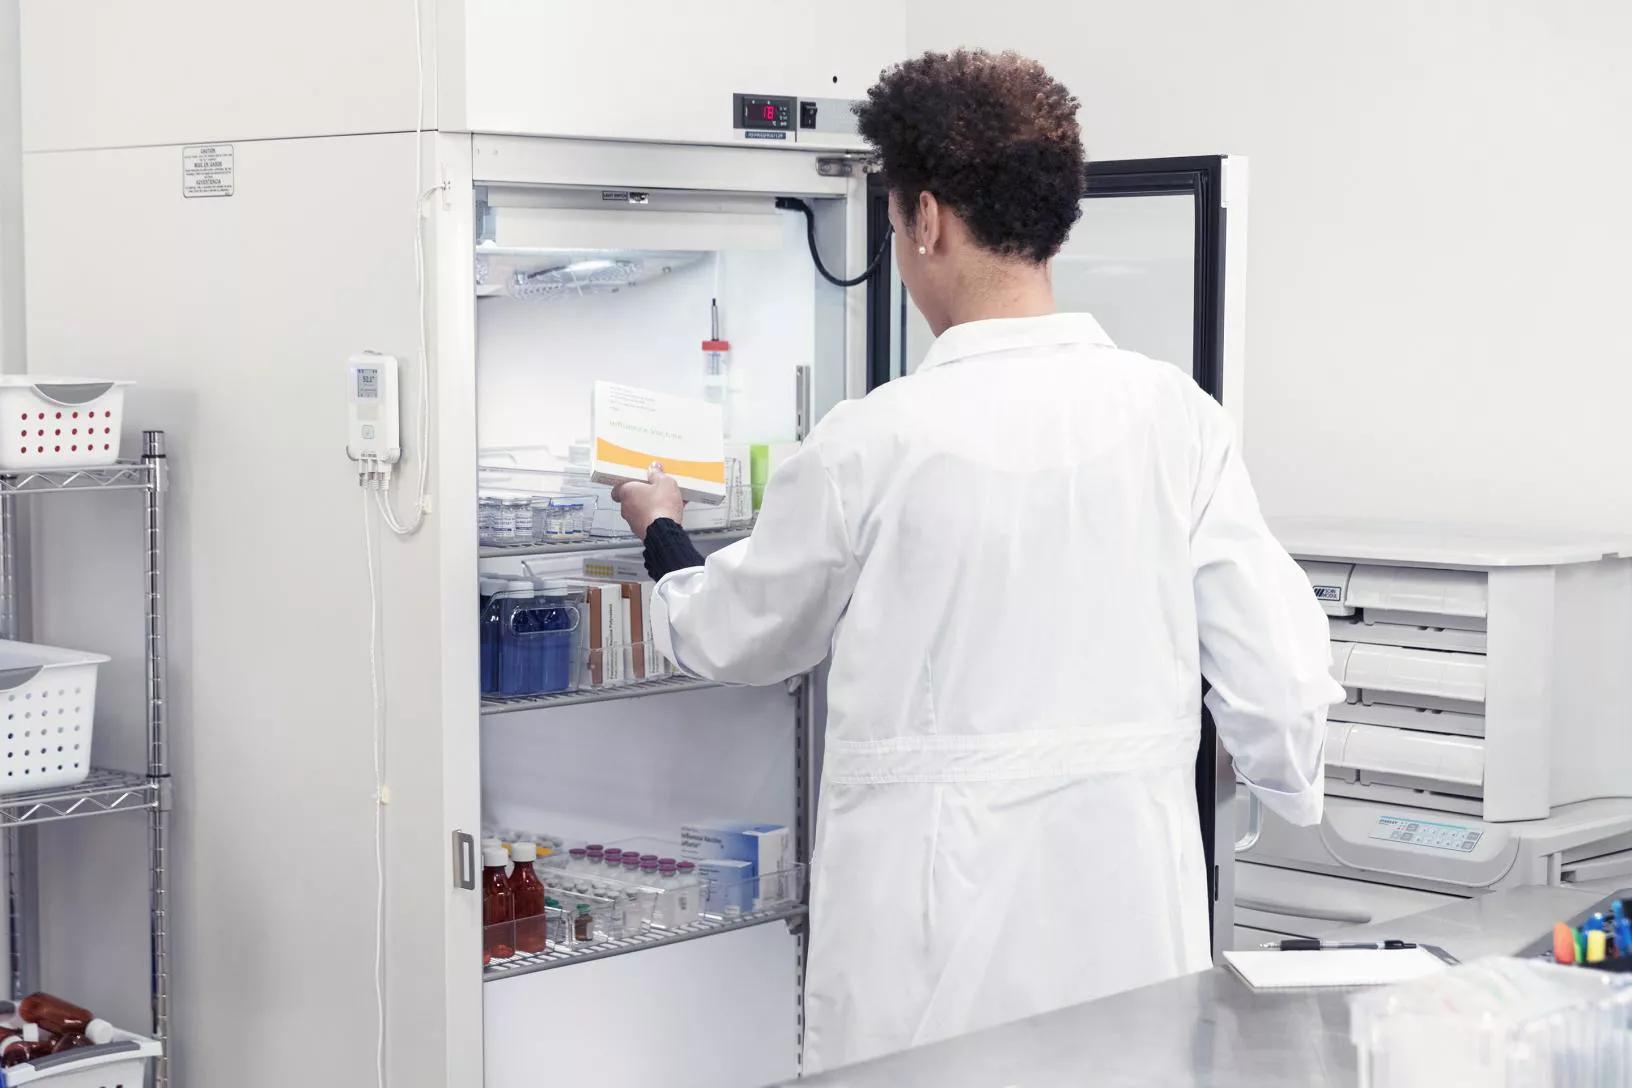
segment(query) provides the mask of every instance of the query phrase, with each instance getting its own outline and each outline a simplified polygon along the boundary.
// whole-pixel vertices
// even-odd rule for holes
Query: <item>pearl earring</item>
[[[918,246],[918,251],[920,255],[927,255],[927,247],[923,245]]]

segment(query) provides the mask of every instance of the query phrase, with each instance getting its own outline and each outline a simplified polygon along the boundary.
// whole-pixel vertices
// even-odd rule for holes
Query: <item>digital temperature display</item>
[[[795,116],[798,103],[795,97],[736,94],[734,98],[734,127],[740,129],[782,131],[792,130],[795,126]]]

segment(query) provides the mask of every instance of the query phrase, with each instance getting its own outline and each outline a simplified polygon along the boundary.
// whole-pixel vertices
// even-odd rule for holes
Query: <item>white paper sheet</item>
[[[1224,952],[1225,961],[1254,989],[1316,988],[1382,985],[1412,980],[1444,970],[1447,964],[1431,952],[1419,947],[1406,949],[1331,949],[1316,951],[1291,951],[1265,950]]]

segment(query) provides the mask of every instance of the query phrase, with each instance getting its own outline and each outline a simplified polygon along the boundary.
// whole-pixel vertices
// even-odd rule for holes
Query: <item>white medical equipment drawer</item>
[[[1624,726],[1632,691],[1632,542],[1585,537],[1545,538],[1502,530],[1333,521],[1275,522],[1276,533],[1303,568],[1332,633],[1332,674],[1346,689],[1346,701],[1330,710],[1327,794],[1465,814],[1496,822],[1542,819],[1557,807],[1595,798],[1632,797],[1632,731]]]
[[[1463,897],[1240,861],[1235,872],[1235,918],[1237,926],[1300,937],[1322,937],[1344,927],[1385,922],[1457,901]]]
[[[1482,794],[1486,745],[1482,739],[1375,725],[1329,721],[1326,751],[1327,777],[1356,782],[1379,782],[1475,797]]]
[[[1359,701],[1479,713],[1486,701],[1486,659],[1484,655],[1392,646],[1334,642],[1332,646],[1332,675]]]

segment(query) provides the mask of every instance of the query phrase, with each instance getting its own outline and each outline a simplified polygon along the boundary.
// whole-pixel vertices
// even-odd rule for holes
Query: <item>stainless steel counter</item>
[[[819,1075],[797,1082],[808,1088],[893,1088],[922,1085],[937,1088],[1037,1088],[1135,1085],[1288,1088],[1322,1085],[1334,1088],[1357,1084],[1356,1055],[1350,1040],[1346,991],[1254,992],[1229,970],[1219,968]],[[1543,931],[1589,906],[1598,895],[1569,889],[1531,887],[1495,893],[1378,926],[1336,933],[1329,940],[1401,938],[1439,945],[1460,959],[1517,952]]]

